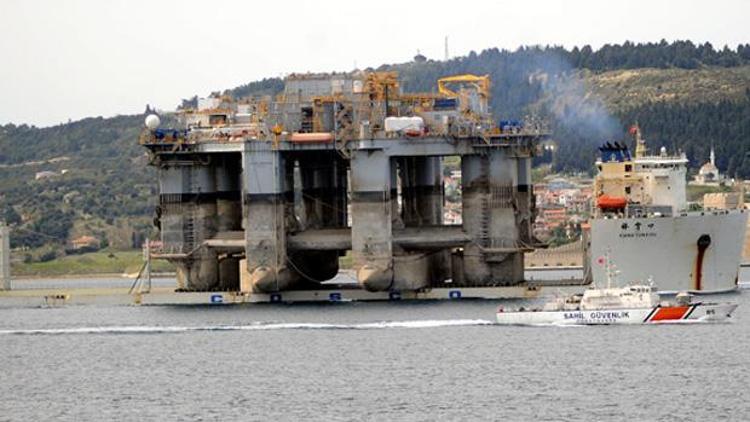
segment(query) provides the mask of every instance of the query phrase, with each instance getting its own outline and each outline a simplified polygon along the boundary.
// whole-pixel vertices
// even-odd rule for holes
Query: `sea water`
[[[699,298],[741,303],[730,322],[648,326],[548,327],[497,326],[493,321],[496,308],[522,305],[522,301],[447,301],[376,303],[272,304],[225,306],[70,306],[55,308],[0,308],[0,420],[251,420],[420,420],[747,420],[750,416],[747,381],[750,377],[750,289],[739,293]]]

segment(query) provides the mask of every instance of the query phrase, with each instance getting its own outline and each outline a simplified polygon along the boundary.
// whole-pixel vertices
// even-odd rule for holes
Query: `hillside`
[[[717,165],[731,177],[750,178],[750,161],[745,157],[750,151],[750,65],[733,67],[703,67],[699,69],[657,68],[627,69],[599,72],[582,69],[543,79],[547,86],[540,97],[528,107],[541,115],[548,112],[555,127],[554,136],[560,145],[559,155],[553,160],[557,169],[590,170],[596,153],[596,148],[603,140],[626,140],[625,131],[634,121],[639,123],[653,148],[665,146],[671,151],[682,150],[686,153],[694,169],[706,161],[712,144],[717,151]]]
[[[582,71],[582,77],[591,94],[599,97],[611,112],[620,113],[652,103],[677,103],[682,104],[717,103],[723,100],[743,101],[750,90],[750,66],[731,67],[709,67],[698,69],[660,69],[652,68],[619,70],[598,73],[587,70]]]
[[[0,207],[3,219],[14,227],[12,235],[12,247],[26,246],[32,249],[51,244],[63,245],[67,240],[84,235],[93,235],[117,248],[130,248],[136,239],[149,231],[155,190],[153,170],[147,167],[146,156],[136,142],[143,116],[119,116],[110,119],[92,118],[42,129],[26,126],[5,125],[0,128]],[[44,250],[30,252],[32,260],[50,252]]]
[[[540,159],[551,161],[556,169],[590,170],[598,144],[604,140],[622,139],[630,122],[638,120],[652,145],[684,149],[695,167],[705,160],[712,142],[717,149],[717,164],[731,175],[750,178],[750,120],[750,44],[720,51],[707,44],[697,45],[688,42],[610,45],[594,51],[589,47],[566,50],[560,47],[529,47],[512,51],[492,49],[447,61],[418,61],[382,66],[377,69],[399,71],[404,91],[432,91],[438,77],[461,73],[490,74],[493,83],[491,105],[496,118],[522,118],[531,112],[550,120],[559,149],[557,155]],[[92,118],[46,128],[8,124],[0,127],[0,218],[12,225],[13,246],[29,249],[22,254],[25,261],[49,260],[61,255],[68,241],[83,235],[95,236],[114,249],[127,249],[156,234],[150,223],[155,202],[155,173],[147,165],[145,152],[136,142],[146,111],[142,115]],[[284,87],[279,78],[268,78],[224,91],[230,95],[276,94]],[[189,105],[197,99],[193,95],[181,105]]]

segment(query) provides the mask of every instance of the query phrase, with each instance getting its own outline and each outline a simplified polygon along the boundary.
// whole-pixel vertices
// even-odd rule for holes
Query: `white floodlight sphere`
[[[145,124],[148,129],[153,131],[153,130],[157,129],[160,124],[160,120],[158,116],[154,114],[151,114],[147,116],[145,120]]]

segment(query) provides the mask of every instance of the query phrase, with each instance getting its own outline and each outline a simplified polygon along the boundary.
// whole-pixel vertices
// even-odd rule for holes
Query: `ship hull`
[[[671,323],[683,321],[720,321],[729,318],[732,312],[736,309],[737,305],[728,303],[714,304],[697,303],[683,306],[656,307],[627,309],[596,310],[546,311],[527,311],[507,312],[499,311],[496,315],[497,323],[501,325],[540,325],[544,324],[557,325],[621,325],[644,324]]]
[[[661,292],[689,291],[699,293],[719,293],[736,289],[748,215],[743,211],[720,211],[722,212],[688,213],[673,217],[591,219],[590,252],[591,272],[594,280],[606,279],[605,269],[601,262],[605,254],[615,257],[620,283],[626,285],[635,282],[646,282],[651,278]]]

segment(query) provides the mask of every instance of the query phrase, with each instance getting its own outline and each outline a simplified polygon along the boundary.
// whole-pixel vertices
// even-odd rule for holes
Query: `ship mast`
[[[635,154],[635,158],[642,158],[646,156],[648,149],[646,145],[646,141],[642,138],[640,128],[637,122],[630,128],[630,132],[634,137],[636,143]]]

